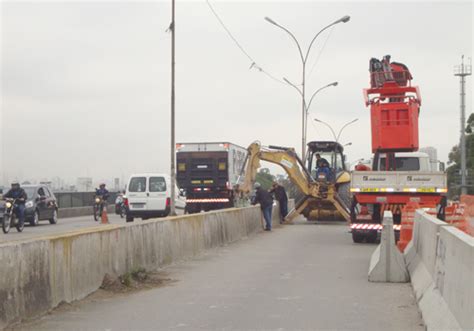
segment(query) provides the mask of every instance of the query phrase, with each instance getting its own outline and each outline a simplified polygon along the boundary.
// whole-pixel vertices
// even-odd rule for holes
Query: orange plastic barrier
[[[402,253],[403,253],[406,247],[412,238],[413,232],[413,225],[414,221],[415,211],[421,207],[415,202],[409,202],[403,207],[402,212],[400,236],[397,246]]]
[[[464,215],[466,231],[464,231],[472,236],[474,236],[474,195],[462,195],[460,201],[465,206],[464,211]]]
[[[466,205],[462,203],[455,202],[450,205],[446,207],[445,212],[446,216],[445,217],[445,222],[451,224],[460,230],[466,233],[468,229],[468,225],[465,217]]]

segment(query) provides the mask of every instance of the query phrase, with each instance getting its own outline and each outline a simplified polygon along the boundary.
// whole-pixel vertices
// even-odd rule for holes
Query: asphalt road
[[[129,294],[84,301],[67,309],[54,312],[31,324],[20,326],[19,330],[167,330],[173,329],[190,330],[202,329],[209,330],[261,329],[282,330],[306,329],[369,330],[423,330],[422,322],[417,309],[410,284],[368,283],[367,276],[369,261],[375,245],[353,244],[346,225],[319,225],[300,222],[268,233],[263,233],[240,242],[211,251],[197,259],[170,266],[162,271],[174,281],[166,286]]]

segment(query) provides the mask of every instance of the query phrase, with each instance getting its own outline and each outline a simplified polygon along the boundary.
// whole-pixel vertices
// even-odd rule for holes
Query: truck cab
[[[425,153],[419,152],[403,152],[399,153],[395,153],[395,161],[392,166],[387,169],[389,171],[417,171],[428,172],[432,171],[429,155]],[[378,156],[374,158],[372,164],[372,169],[375,171],[382,170],[386,170],[386,169],[387,155],[383,153]]]

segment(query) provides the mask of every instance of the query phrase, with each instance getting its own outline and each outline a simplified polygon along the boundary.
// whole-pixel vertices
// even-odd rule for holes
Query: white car
[[[170,176],[166,174],[150,173],[145,173],[141,174],[133,174],[128,181],[126,196],[128,200],[127,222],[132,222],[135,217],[145,219],[155,217],[164,217],[169,215],[170,209],[171,194],[170,185]],[[185,205],[185,199],[176,186],[175,189],[175,207],[179,209],[184,209]]]

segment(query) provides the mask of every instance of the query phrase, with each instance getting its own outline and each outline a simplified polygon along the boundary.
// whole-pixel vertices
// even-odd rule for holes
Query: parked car
[[[128,182],[126,194],[128,201],[127,222],[132,222],[136,216],[143,219],[154,217],[164,217],[169,215],[171,195],[170,189],[171,185],[170,176],[166,174],[147,173],[143,174],[135,174],[131,176]],[[176,196],[175,203],[176,208],[184,209],[185,205],[185,199],[176,186],[175,189]]]
[[[26,221],[30,223],[30,225],[34,226],[38,225],[39,221],[48,220],[52,224],[56,224],[58,220],[58,205],[57,200],[53,192],[45,185],[22,185],[22,187],[25,191],[27,195],[27,200],[25,204],[25,215]]]

